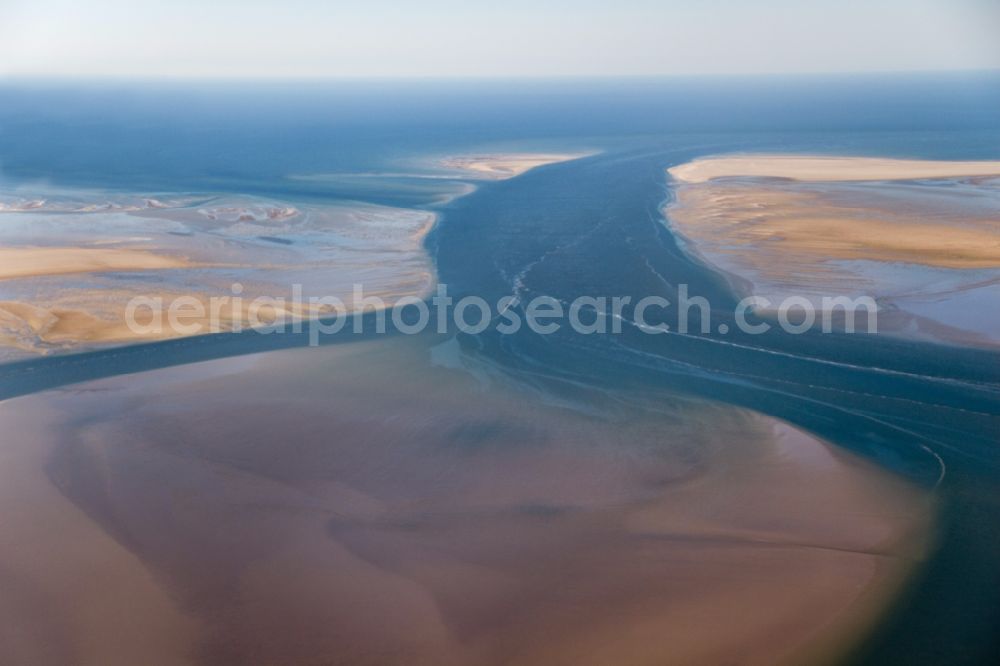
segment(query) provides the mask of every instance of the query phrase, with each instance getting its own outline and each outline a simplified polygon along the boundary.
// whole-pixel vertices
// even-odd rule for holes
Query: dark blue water
[[[785,78],[633,79],[618,81],[454,82],[303,84],[98,84],[68,87],[55,84],[0,84],[0,165],[7,179],[42,178],[69,184],[167,190],[258,188],[272,192],[329,195],[329,190],[284,182],[288,174],[367,171],[406,156],[451,152],[485,144],[547,147],[580,146],[606,148],[641,147],[671,136],[710,150],[727,150],[727,144],[757,139],[779,146],[793,143],[810,150],[849,148],[859,152],[887,152],[935,157],[995,158],[1000,128],[1000,73],[941,76]]]
[[[570,301],[578,295],[663,296],[675,301],[681,283],[713,302],[712,332],[731,319],[733,299],[719,278],[688,259],[662,223],[660,208],[669,195],[663,169],[700,155],[736,151],[818,152],[966,159],[1000,159],[1000,75],[649,80],[510,83],[497,82],[210,85],[8,85],[0,89],[0,162],[5,186],[32,182],[153,192],[233,192],[296,200],[351,199],[432,208],[440,185],[403,176],[371,177],[357,174],[406,171],[400,167],[420,157],[478,150],[601,150],[601,155],[543,168],[516,179],[487,185],[442,207],[441,223],[427,240],[441,279],[456,294],[477,294],[491,301],[513,290]],[[518,380],[558,394],[582,383],[644,392],[660,389],[744,406],[788,420],[928,486],[937,485],[944,502],[940,547],[898,609],[856,658],[866,663],[990,663],[1000,652],[1000,355],[866,336],[717,334],[648,336],[628,328],[619,336],[583,336],[576,333],[458,336],[465,353],[487,359]],[[260,336],[252,333],[193,339],[14,364],[0,368],[0,397],[22,394],[74,381],[305,343],[306,335]],[[289,176],[317,174],[331,177],[304,181]]]

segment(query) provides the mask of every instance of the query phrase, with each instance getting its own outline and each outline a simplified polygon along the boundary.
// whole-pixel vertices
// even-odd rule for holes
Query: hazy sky
[[[452,1],[330,0],[0,0],[0,75],[241,77],[494,76],[606,75],[907,70],[1000,69],[1000,0],[607,0],[538,0]]]

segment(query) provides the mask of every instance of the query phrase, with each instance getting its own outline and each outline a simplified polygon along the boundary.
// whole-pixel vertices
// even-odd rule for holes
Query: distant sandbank
[[[800,181],[823,181],[827,182],[930,179],[966,177],[1000,176],[1000,161],[949,161],[854,157],[781,155],[737,155],[703,158],[668,169],[668,173],[677,180],[690,183],[699,183],[722,177],[754,177],[785,178]]]
[[[443,167],[460,171],[479,179],[494,180],[501,180],[511,178],[522,174],[532,169],[550,164],[581,158],[592,153],[497,153],[496,154],[464,155],[445,158],[439,162]]]

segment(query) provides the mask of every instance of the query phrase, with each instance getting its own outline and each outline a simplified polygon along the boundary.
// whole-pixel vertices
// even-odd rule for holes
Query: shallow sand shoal
[[[502,154],[494,154],[459,156],[450,157],[443,160],[439,163],[446,168],[467,172],[474,177],[491,180],[503,180],[517,176],[537,167],[576,159],[587,155],[579,153],[574,154],[560,153],[547,154],[543,153],[506,153]]]
[[[53,275],[110,271],[138,271],[185,268],[193,265],[190,261],[182,257],[158,253],[141,249],[99,248],[91,247],[0,247],[0,280],[7,279]]]
[[[791,179],[799,181],[827,181],[902,180],[1000,176],[1000,161],[947,161],[896,159],[865,157],[835,157],[761,154],[763,155],[739,155],[703,158],[668,169],[668,173],[677,180],[689,183],[699,183],[722,177],[766,177]]]

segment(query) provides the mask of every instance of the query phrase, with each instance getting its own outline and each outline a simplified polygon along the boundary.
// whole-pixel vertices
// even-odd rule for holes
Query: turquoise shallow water
[[[710,335],[647,336],[631,328],[617,336],[548,335],[457,335],[464,354],[499,367],[517,382],[571,400],[574,385],[620,389],[638,383],[745,407],[789,421],[930,487],[938,483],[943,502],[940,548],[893,615],[856,658],[867,663],[987,663],[1000,649],[1000,371],[996,353],[855,336],[716,333],[726,323],[734,301],[721,279],[690,260],[662,223],[660,207],[670,195],[662,170],[701,155],[740,151],[889,155],[927,158],[1000,159],[1000,78],[988,74],[944,77],[706,80],[550,83],[271,85],[266,87],[113,85],[82,87],[18,84],[0,88],[0,165],[4,187],[35,185],[116,189],[131,192],[211,192],[251,194],[292,202],[351,200],[437,210],[442,220],[426,241],[440,278],[456,295],[475,294],[492,301],[513,291],[568,300],[580,295],[662,295],[674,300],[679,283],[712,301],[715,317]],[[19,395],[87,379],[307,343],[307,333],[263,337],[252,333],[200,338],[0,366],[0,397]],[[441,204],[453,184],[401,174],[426,155],[510,149],[603,151],[593,157],[539,169],[519,179],[483,185],[476,193]],[[351,342],[346,335],[325,340],[332,344]]]

